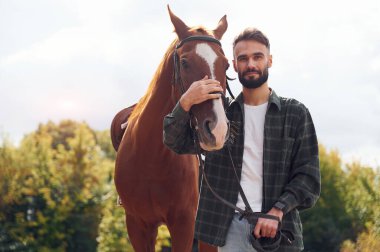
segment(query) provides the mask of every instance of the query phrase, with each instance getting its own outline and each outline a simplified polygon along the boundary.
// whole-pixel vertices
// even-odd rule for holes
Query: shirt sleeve
[[[196,154],[192,130],[191,131],[189,120],[190,122],[190,116],[188,112],[184,111],[178,101],[172,112],[164,117],[163,126],[163,141],[166,146],[175,152],[179,154]]]
[[[302,210],[312,207],[316,202],[320,195],[321,187],[321,181],[319,164],[318,145],[315,129],[311,116],[307,108],[303,108],[297,128],[297,132],[292,153],[292,162],[289,177],[289,181],[278,201],[279,202],[285,205],[283,212],[285,214],[295,208]]]

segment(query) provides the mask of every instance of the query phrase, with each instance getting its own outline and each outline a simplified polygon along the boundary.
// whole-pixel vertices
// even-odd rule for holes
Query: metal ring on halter
[[[194,129],[195,131],[195,133],[196,135],[199,128],[198,125],[198,121],[195,115],[193,115],[190,111],[190,118],[191,116],[190,123],[190,127]],[[196,120],[195,121],[194,123],[192,119]]]

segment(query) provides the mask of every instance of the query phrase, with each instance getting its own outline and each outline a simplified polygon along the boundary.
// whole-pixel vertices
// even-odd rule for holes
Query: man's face
[[[242,85],[247,88],[251,89],[259,87],[267,81],[269,75],[268,70],[272,64],[272,55],[269,54],[269,50],[265,45],[253,40],[244,40],[237,43],[234,49],[234,58],[233,63],[235,71],[238,73],[239,79]]]

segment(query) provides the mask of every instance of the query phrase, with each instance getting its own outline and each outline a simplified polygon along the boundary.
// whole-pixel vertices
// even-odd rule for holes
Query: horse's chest
[[[125,195],[125,204],[129,213],[133,213],[140,216],[145,214],[152,215],[153,210],[158,216],[163,212],[165,212],[175,204],[184,199],[194,198],[195,201],[197,192],[193,186],[186,186],[186,181],[177,181],[173,179],[161,180],[152,178],[148,179],[137,179],[127,179],[126,183],[128,186]],[[189,182],[188,184],[194,184],[194,181]]]

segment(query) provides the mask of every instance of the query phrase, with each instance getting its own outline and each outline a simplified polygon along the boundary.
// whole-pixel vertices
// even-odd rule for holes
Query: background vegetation
[[[67,120],[57,124],[50,122],[40,125],[36,131],[25,136],[19,146],[14,146],[5,138],[0,146],[0,251],[106,251],[133,251],[129,241],[125,226],[123,209],[116,206],[116,194],[112,180],[115,155],[110,140],[108,131],[94,131],[86,123]],[[365,167],[357,163],[343,165],[337,151],[328,151],[321,145],[320,154],[322,181],[322,196],[313,209],[302,212],[305,241],[305,251],[339,251],[343,252],[366,251],[380,251],[380,170],[373,167]],[[161,251],[163,246],[170,245],[169,233],[163,225],[159,230],[156,250]]]

